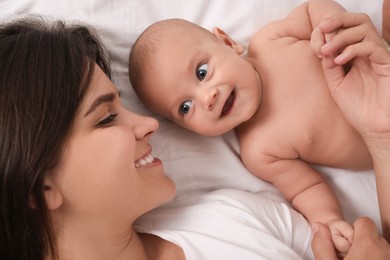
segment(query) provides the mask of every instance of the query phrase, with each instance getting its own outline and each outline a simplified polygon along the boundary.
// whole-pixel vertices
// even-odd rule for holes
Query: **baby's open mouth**
[[[222,117],[228,114],[233,106],[235,99],[235,93],[233,90],[230,95],[226,101],[224,105],[221,113],[221,117]]]

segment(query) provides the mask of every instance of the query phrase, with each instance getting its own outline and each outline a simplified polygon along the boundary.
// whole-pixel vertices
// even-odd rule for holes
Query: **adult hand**
[[[313,32],[311,45],[321,58],[324,72],[332,96],[351,125],[361,134],[369,146],[373,142],[373,147],[386,145],[386,149],[390,148],[390,53],[385,46],[375,27],[367,15],[346,12],[335,14],[323,20]],[[332,35],[328,40],[326,35]]]
[[[353,225],[355,230],[355,236],[351,248],[343,260],[363,260],[370,259],[381,260],[390,259],[390,247],[387,241],[383,237],[379,235],[375,224],[371,219],[364,217],[356,220]],[[324,224],[316,223],[313,229],[314,233],[312,243],[313,252],[316,260],[335,260],[339,259],[333,246],[330,232]]]

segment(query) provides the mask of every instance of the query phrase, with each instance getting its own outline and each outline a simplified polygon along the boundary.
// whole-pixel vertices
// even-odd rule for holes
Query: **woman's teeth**
[[[135,167],[138,168],[148,164],[154,161],[154,159],[152,155],[150,154],[145,157],[135,162]]]

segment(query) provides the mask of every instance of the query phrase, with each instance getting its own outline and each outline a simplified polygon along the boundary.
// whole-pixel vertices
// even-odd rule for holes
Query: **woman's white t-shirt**
[[[287,204],[271,200],[261,195],[239,190],[223,189],[189,198],[178,199],[160,208],[155,209],[141,217],[134,225],[137,232],[153,234],[176,244],[182,248],[187,259],[191,260],[204,259],[240,259],[244,260],[257,259],[314,259],[310,245],[312,234],[310,226],[306,219]]]

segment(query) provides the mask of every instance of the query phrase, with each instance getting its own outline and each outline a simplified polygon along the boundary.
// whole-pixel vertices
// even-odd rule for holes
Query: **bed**
[[[255,194],[256,197],[244,195],[247,200],[266,198],[270,200],[285,203],[279,192],[269,184],[253,176],[242,164],[239,157],[239,147],[234,131],[219,137],[201,137],[178,127],[168,121],[149,112],[138,99],[132,89],[128,78],[127,61],[131,47],[138,35],[149,25],[157,20],[174,17],[184,18],[210,29],[217,25],[231,35],[236,41],[246,45],[252,33],[267,22],[284,16],[293,8],[304,1],[300,0],[247,0],[243,1],[231,0],[101,0],[59,0],[55,1],[45,0],[0,0],[0,20],[8,20],[20,15],[32,13],[68,20],[78,20],[95,26],[111,57],[115,83],[121,90],[123,101],[128,108],[139,113],[156,117],[160,123],[160,128],[153,138],[153,154],[163,160],[166,173],[175,181],[177,188],[177,196],[173,202],[164,206],[157,214],[164,215],[164,210],[172,210],[183,219],[191,213],[196,222],[210,222],[214,221],[224,224],[223,216],[235,213],[221,209],[223,214],[207,215],[210,210],[218,212],[218,207],[205,201],[219,200],[227,194],[242,191],[246,194]],[[365,216],[372,218],[381,230],[376,192],[374,171],[357,172],[323,167],[318,167],[333,187],[341,203],[346,219],[351,222],[358,217]],[[381,30],[381,0],[338,0],[348,11],[368,13],[378,30]],[[280,259],[300,259],[290,253],[279,251]],[[153,212],[144,221],[154,222]],[[246,246],[253,237],[248,236],[243,241]],[[307,239],[306,235],[301,235],[293,239]],[[223,230],[214,231],[224,233],[224,238],[230,235]],[[236,249],[239,254],[242,248],[239,244]],[[279,222],[282,227],[286,224],[283,220]],[[238,228],[236,232],[246,232]],[[268,207],[265,201],[262,206]],[[200,204],[205,207],[196,208]],[[141,231],[146,229],[140,226]],[[305,241],[306,245],[311,241]]]

